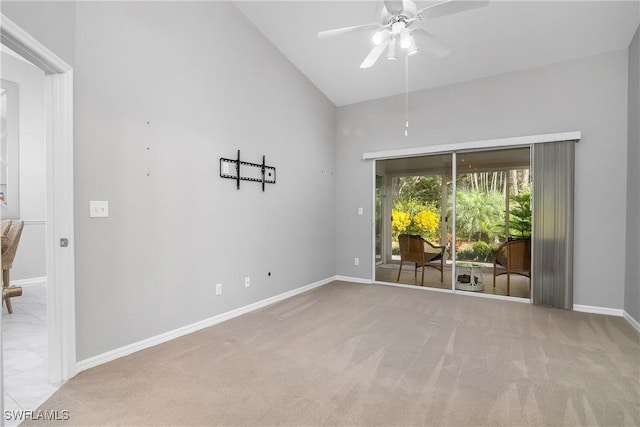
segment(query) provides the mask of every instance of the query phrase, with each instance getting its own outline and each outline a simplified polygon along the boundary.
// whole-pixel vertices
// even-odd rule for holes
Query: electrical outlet
[[[250,287],[250,277],[248,276],[246,277],[245,278],[245,288],[246,288]]]
[[[90,201],[90,217],[94,218],[99,217],[109,217],[108,201]]]
[[[216,283],[215,290],[216,296],[222,295],[222,285],[223,284],[219,283],[217,285]]]
[[[354,265],[358,266],[359,264],[359,258],[354,258]]]
[[[363,215],[363,209],[364,208],[360,207],[358,209],[358,215]]]

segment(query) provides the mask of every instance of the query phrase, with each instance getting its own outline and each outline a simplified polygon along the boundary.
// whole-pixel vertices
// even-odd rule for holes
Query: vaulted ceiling
[[[436,36],[452,50],[445,58],[437,58],[423,49],[411,57],[409,63],[409,91],[415,91],[565,61],[627,48],[640,22],[640,1],[515,1],[493,0],[487,6],[423,22],[419,24]],[[337,106],[405,93],[405,62],[403,57],[396,61],[385,60],[384,56],[370,69],[359,69],[360,64],[372,48],[371,32],[367,30],[319,40],[316,33],[323,30],[376,22],[382,1],[295,1],[238,1],[234,4],[268,39]],[[419,9],[440,2],[416,1]]]

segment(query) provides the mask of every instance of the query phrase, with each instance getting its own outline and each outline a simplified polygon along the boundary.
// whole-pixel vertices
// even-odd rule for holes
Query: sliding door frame
[[[376,174],[376,167],[377,161],[412,157],[427,155],[446,154],[452,154],[453,193],[454,198],[456,193],[456,166],[457,152],[480,151],[491,149],[501,149],[531,147],[535,144],[568,141],[578,142],[581,138],[581,131],[568,132],[496,139],[464,142],[375,152],[367,152],[362,155],[362,160],[371,160],[372,188],[372,204],[373,220],[371,226],[371,258],[372,262],[371,283],[376,283],[402,287],[409,287],[408,285],[392,284],[376,281],[375,242]],[[529,299],[480,293],[465,292],[465,294],[481,297],[531,303],[533,294],[533,289]],[[452,293],[457,293],[455,289],[455,274],[452,274],[451,290],[426,287],[422,289],[433,291]],[[453,203],[452,212],[452,241],[455,242],[456,236],[456,220],[455,203]],[[452,260],[454,267],[456,260],[456,250],[452,254]]]

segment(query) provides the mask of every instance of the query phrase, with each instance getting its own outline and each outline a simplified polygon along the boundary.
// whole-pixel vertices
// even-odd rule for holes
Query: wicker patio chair
[[[510,295],[510,278],[511,274],[518,274],[529,278],[529,289],[531,285],[531,243],[530,239],[524,239],[520,240],[514,240],[505,242],[492,251],[493,259],[493,287],[495,287],[495,277],[507,273],[507,295]],[[498,272],[498,266],[504,267],[504,270]]]
[[[403,263],[407,262],[411,262],[415,263],[414,277],[417,277],[417,268],[422,267],[421,285],[424,286],[424,267],[431,267],[441,271],[441,283],[443,280],[443,272],[446,246],[437,246],[427,241],[420,236],[414,235],[402,234],[398,236],[401,260],[397,281],[399,281]]]

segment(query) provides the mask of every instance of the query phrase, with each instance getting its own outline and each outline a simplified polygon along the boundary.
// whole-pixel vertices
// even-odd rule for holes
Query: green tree
[[[489,238],[494,238],[496,235],[496,226],[501,223],[504,223],[504,198],[502,194],[498,192],[483,192],[475,190],[457,192],[456,215],[457,227],[460,232],[465,233],[469,240],[473,240],[474,234],[477,240],[481,240],[483,232]]]
[[[509,199],[513,202],[510,207],[510,221],[509,221],[511,230],[515,230],[519,238],[531,238],[531,221],[532,217],[531,210],[531,196],[530,191],[516,195],[512,195]]]
[[[411,201],[416,201],[420,204],[427,205],[425,204],[434,205],[439,209],[440,205],[442,180],[442,176],[420,176],[394,177],[392,183],[393,200],[399,203],[405,204]]]

